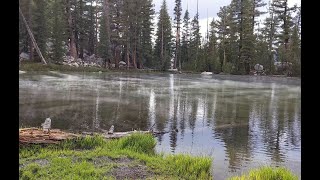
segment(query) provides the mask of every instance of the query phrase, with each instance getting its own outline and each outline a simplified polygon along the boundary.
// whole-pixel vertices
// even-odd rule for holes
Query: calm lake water
[[[224,179],[233,175],[238,175],[250,169],[264,165],[285,166],[291,170],[300,177],[301,169],[301,96],[300,79],[290,78],[251,76],[240,76],[167,74],[103,73],[68,73],[50,72],[34,73],[28,72],[19,75],[19,127],[39,126],[49,116],[52,120],[52,127],[76,132],[81,131],[99,131],[99,129],[109,129],[111,125],[115,125],[115,131],[128,131],[134,129],[148,130],[153,124],[155,130],[161,131],[168,130],[172,131],[157,138],[158,142],[156,148],[157,152],[174,153],[190,153],[194,155],[207,155],[213,158],[213,175],[216,180]]]

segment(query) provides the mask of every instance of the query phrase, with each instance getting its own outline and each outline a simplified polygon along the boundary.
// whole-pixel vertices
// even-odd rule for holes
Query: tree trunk
[[[84,34],[83,29],[81,29],[79,31],[80,38],[79,39],[80,42],[79,43],[80,47],[79,48],[80,51],[79,56],[82,60],[83,59],[84,51]],[[80,28],[82,28],[83,24],[84,25],[82,16],[83,14],[83,1],[81,0],[78,2],[80,3],[79,6],[80,6],[79,9],[79,18],[81,23],[80,24]]]
[[[223,66],[227,65],[226,64],[226,54],[225,45],[224,43],[223,54]]]
[[[115,57],[114,55],[115,59],[114,57],[115,61],[115,66],[118,70],[119,69],[119,65],[120,53],[121,52],[120,49],[120,45],[116,45],[114,53],[115,53]]]
[[[255,12],[256,4],[256,0],[253,0],[253,4],[252,17],[252,28],[251,26],[252,29],[251,30],[253,35],[254,31],[255,19]]]
[[[137,69],[136,58],[136,44],[135,42],[133,53],[133,64],[135,69]]]
[[[75,40],[75,35],[74,35],[72,22],[71,7],[70,0],[68,0],[67,3],[67,8],[68,18],[68,22],[70,34],[70,54],[76,61],[78,57],[77,56],[77,52]]]
[[[126,57],[127,69],[129,69],[129,40],[127,40],[126,51]]]
[[[161,61],[160,59],[161,64],[161,68],[163,68],[163,64],[164,60],[163,59],[163,54],[164,50],[163,47],[164,45],[163,38],[164,40],[163,35],[163,25],[161,22],[161,29],[162,27],[161,32],[161,53],[160,57]]]
[[[239,46],[239,50],[238,61],[239,63],[244,65],[244,63],[242,59],[242,51],[243,35],[243,0],[241,0],[240,3],[241,8],[240,11],[240,27],[239,31],[240,35]],[[238,67],[238,72],[239,70],[239,65]]]
[[[98,7],[97,9],[98,0],[94,1],[96,2],[95,11],[95,40],[94,42],[95,46],[94,50],[94,54],[97,54],[97,51],[98,47],[97,49],[98,39]]]
[[[289,38],[288,34],[289,34],[287,26],[288,22],[287,21],[287,0],[285,2],[285,8],[284,12],[283,16],[284,14],[284,20],[283,18],[284,22],[284,41],[285,53],[285,57],[284,55],[285,59],[285,62],[287,62],[286,53],[287,55],[287,51],[288,47],[287,49]]]
[[[178,49],[179,49],[178,45],[179,41],[178,43],[179,39],[178,40],[179,36],[179,31],[178,24],[177,24],[176,39],[176,49],[175,56],[174,60],[173,69],[176,69],[177,60],[178,56]]]
[[[94,23],[95,25],[94,20],[93,4],[93,1],[91,1],[90,6],[90,24],[93,26],[89,28],[89,35],[88,46],[89,44],[88,50],[90,55],[94,54],[95,52],[95,34]]]
[[[272,45],[274,32],[274,9],[272,9],[271,14],[271,22],[270,26],[269,43],[269,51],[270,55],[269,56],[270,60],[269,58],[270,62],[270,73],[272,73],[273,69],[274,61],[273,63],[274,59],[273,61]]]
[[[107,48],[108,56],[110,52],[110,30],[109,15],[109,0],[104,0],[103,7],[105,19],[106,28],[107,40],[108,41],[107,44],[108,47]]]

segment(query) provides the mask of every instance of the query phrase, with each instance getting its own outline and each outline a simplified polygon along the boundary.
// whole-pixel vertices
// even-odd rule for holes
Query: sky
[[[200,31],[201,35],[204,36],[207,30],[207,16],[208,18],[208,23],[209,25],[212,20],[212,18],[216,18],[219,11],[220,7],[226,6],[230,4],[231,0],[198,0],[199,15],[199,19]],[[184,14],[184,13],[188,5],[188,10],[190,14],[190,19],[192,19],[196,13],[197,11],[197,0],[181,0],[182,8],[182,19]],[[168,10],[169,14],[173,21],[174,17],[173,11],[175,4],[175,0],[166,0]],[[155,12],[159,14],[160,7],[163,1],[164,0],[153,0],[153,2],[155,6]],[[301,0],[288,0],[289,6],[290,7],[294,5],[295,4],[299,5],[301,4]],[[154,21],[155,31],[156,33],[156,25],[158,14],[155,17]],[[268,0],[263,0],[268,3],[270,1]],[[262,17],[260,18],[264,18],[266,17]]]

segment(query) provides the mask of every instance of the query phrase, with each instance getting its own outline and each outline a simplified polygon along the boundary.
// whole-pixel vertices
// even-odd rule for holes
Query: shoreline
[[[144,134],[136,133],[129,136],[117,139],[107,140],[98,135],[65,140],[58,144],[40,145],[19,145],[19,177],[22,179],[49,179],[68,179],[72,178],[83,179],[123,179],[127,178],[132,179],[188,179],[192,180],[201,179],[205,180],[214,179],[213,174],[214,169],[212,163],[212,158],[204,156],[194,156],[187,154],[183,154],[169,155],[156,153],[154,148],[156,144],[155,138],[149,134]],[[258,169],[254,169],[241,175],[227,178],[231,180],[245,179],[257,177],[267,177],[271,180],[276,179],[298,180],[298,177],[288,170],[282,167],[275,167],[263,166]]]
[[[43,65],[45,64],[34,62],[22,62],[19,67],[19,71],[34,71],[45,72],[50,71],[71,72],[100,72],[98,71],[105,72],[116,72],[137,73],[152,73],[159,74],[157,73],[164,74],[184,74],[197,75],[201,75],[201,72],[185,71],[181,71],[181,73],[172,71],[163,71],[152,69],[108,69],[100,67],[75,67],[64,65],[52,64]],[[296,76],[292,77],[290,76],[273,74],[274,75],[247,75],[229,74],[225,73],[215,74],[210,75],[202,75],[205,76],[235,76],[260,77],[276,77],[292,79],[293,78],[301,79],[301,77],[300,76]]]

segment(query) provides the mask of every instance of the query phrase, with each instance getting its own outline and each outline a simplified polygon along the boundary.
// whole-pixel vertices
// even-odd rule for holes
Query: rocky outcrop
[[[24,52],[20,53],[19,58],[20,56],[20,60],[29,60],[29,55],[30,54]]]
[[[210,72],[207,72],[205,71],[200,74],[202,75],[212,75],[214,73]]]
[[[84,55],[84,59],[79,58],[76,60],[71,56],[64,56],[62,64],[64,65],[68,65],[74,67],[102,67],[103,58],[96,58],[94,54],[90,56]]]

